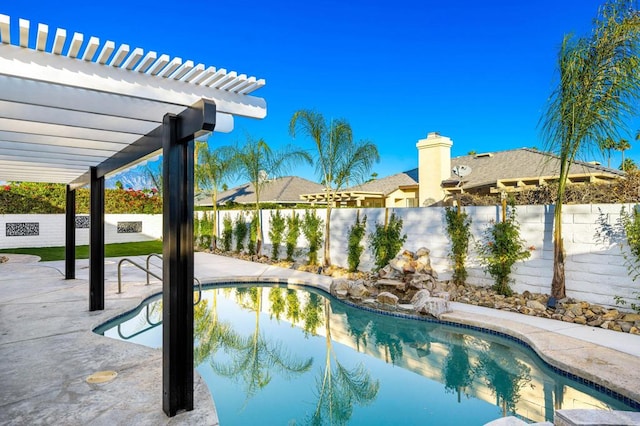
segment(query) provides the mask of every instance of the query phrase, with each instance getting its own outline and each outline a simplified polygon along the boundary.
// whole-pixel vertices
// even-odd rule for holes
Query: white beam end
[[[0,14],[0,38],[2,39],[2,43],[6,44],[10,44],[10,18],[8,15]]]
[[[39,51],[44,51],[46,47],[46,44],[48,36],[48,25],[40,23],[38,25],[36,44],[36,49]]]
[[[19,19],[19,45],[24,48],[28,48],[29,36],[30,22],[27,20],[23,19]]]

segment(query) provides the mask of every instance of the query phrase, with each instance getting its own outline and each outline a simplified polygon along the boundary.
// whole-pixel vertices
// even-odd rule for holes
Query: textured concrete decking
[[[161,290],[160,282],[154,280],[150,286],[144,286],[144,273],[130,266],[123,269],[124,293],[117,295],[117,259],[106,259],[105,311],[88,312],[88,261],[77,261],[77,280],[63,280],[63,262],[19,263],[14,259],[0,267],[0,424],[30,425],[45,424],[149,425],[170,424],[214,425],[218,423],[214,404],[205,383],[196,375],[195,409],[167,419],[162,410],[161,351],[98,336],[91,331],[94,327],[138,305],[142,299]],[[518,337],[527,342],[549,363],[591,380],[596,381],[626,396],[640,401],[640,337],[611,331],[461,304],[453,303],[454,311],[442,319],[493,329]],[[327,277],[202,253],[195,253],[195,275],[204,282],[221,281],[280,281],[309,284],[328,290],[331,279]],[[99,385],[87,384],[86,377],[99,370],[115,370],[119,375],[111,382]],[[142,264],[145,258],[133,258]]]

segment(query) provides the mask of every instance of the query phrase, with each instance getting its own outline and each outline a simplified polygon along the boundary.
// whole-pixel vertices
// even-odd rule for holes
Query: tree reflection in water
[[[366,405],[376,399],[379,388],[379,381],[372,379],[362,362],[352,369],[345,368],[338,360],[333,348],[331,336],[331,306],[328,299],[324,298],[324,313],[326,352],[324,369],[316,378],[316,395],[317,401],[315,410],[311,416],[307,419],[309,424],[316,425],[327,424],[347,424],[353,412],[354,405]],[[334,360],[335,367],[331,365]]]
[[[223,346],[230,355],[230,361],[222,363],[212,360],[211,365],[213,370],[221,376],[234,379],[244,383],[244,391],[246,396],[245,403],[258,391],[264,388],[270,383],[272,373],[278,373],[286,377],[291,377],[308,371],[311,367],[313,359],[309,358],[305,360],[296,359],[282,346],[281,342],[273,340],[267,340],[260,330],[260,315],[262,308],[262,287],[236,288],[236,299],[241,306],[255,312],[255,326],[253,334],[244,338],[240,338],[239,345]]]
[[[531,382],[530,372],[530,368],[519,360],[512,352],[510,348],[495,342],[490,342],[488,346],[480,353],[478,366],[480,370],[484,372],[484,376],[486,384],[492,391],[496,398],[496,404],[501,407],[503,416],[507,416],[510,413],[515,413],[515,409],[516,405],[520,399],[520,392],[523,387]]]
[[[445,392],[456,392],[458,397],[458,402],[461,402],[461,392],[464,392],[468,386],[470,386],[473,380],[473,370],[467,349],[464,334],[452,334],[450,346],[450,350],[445,361],[444,372]]]

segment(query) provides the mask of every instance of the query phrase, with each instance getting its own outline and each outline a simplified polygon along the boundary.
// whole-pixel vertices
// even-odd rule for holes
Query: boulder
[[[388,292],[381,292],[377,297],[377,301],[380,303],[391,305],[397,305],[398,303],[399,298],[393,294]]]
[[[415,272],[415,267],[411,264],[414,262],[412,259],[408,259],[404,257],[398,257],[393,259],[389,262],[389,266],[394,270],[403,274],[407,273],[411,273]]]
[[[361,298],[369,296],[371,293],[368,287],[361,283],[353,283],[350,287],[349,285],[348,291],[349,295],[356,298]]]
[[[334,279],[331,284],[330,287],[330,294],[334,295],[334,296],[339,293],[336,292],[341,291],[348,291],[349,287],[350,287],[350,283],[348,280],[344,279]]]
[[[602,317],[602,319],[606,321],[615,320],[618,318],[619,314],[619,313],[616,309],[612,309],[604,314]]]
[[[422,298],[419,304],[414,303],[414,308],[416,312],[433,316],[433,317],[438,318],[443,314],[451,311],[449,304],[449,302],[444,299],[435,297],[429,297],[427,298]]]
[[[542,310],[542,311],[546,310],[546,306],[539,302],[535,300],[529,300],[526,302],[526,306],[531,309],[538,310]]]
[[[378,275],[380,278],[393,279],[398,279],[402,278],[403,274],[402,272],[394,269],[389,265],[387,265],[383,268],[382,268],[378,271]]]
[[[415,306],[419,304],[424,304],[424,300],[431,297],[431,293],[427,290],[425,289],[421,289],[423,290],[420,290],[415,294],[411,300],[411,304]]]
[[[624,318],[623,316],[623,321],[635,323],[636,321],[640,321],[640,314],[636,314],[628,313],[630,314],[625,314]]]
[[[430,250],[429,249],[425,247],[422,247],[418,249],[415,254],[415,257],[418,258],[425,256],[429,256],[430,252]]]
[[[406,283],[402,281],[398,280],[386,279],[382,279],[377,282],[378,287],[382,287],[394,290],[403,291],[405,291],[406,287]]]
[[[346,290],[336,290],[334,294],[337,297],[341,299],[345,299],[348,295],[348,291]]]

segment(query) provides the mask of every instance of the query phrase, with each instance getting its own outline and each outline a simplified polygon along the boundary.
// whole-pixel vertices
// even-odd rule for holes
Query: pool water
[[[194,352],[196,369],[208,384],[222,425],[294,425],[303,424],[404,425],[423,424],[446,425],[482,425],[501,416],[514,415],[529,421],[552,421],[555,409],[591,408],[633,410],[620,401],[553,372],[530,350],[519,344],[498,336],[436,323],[395,317],[364,311],[328,297],[318,291],[296,287],[256,286],[215,287],[203,292],[201,302],[194,307]],[[162,303],[159,295],[129,315],[95,330],[107,336],[155,347],[162,345]]]

